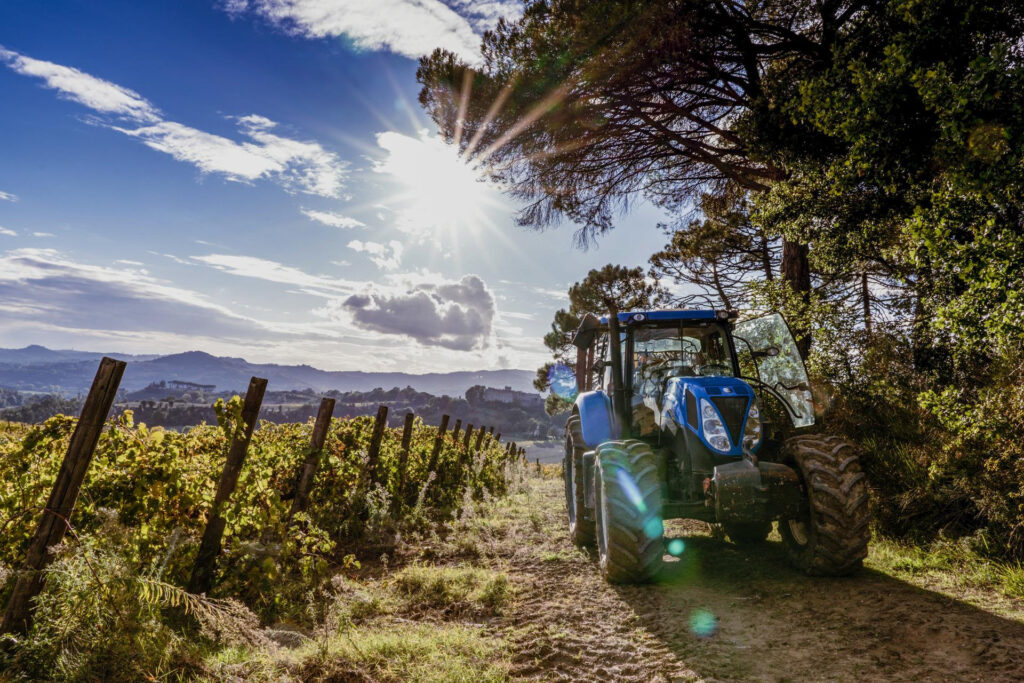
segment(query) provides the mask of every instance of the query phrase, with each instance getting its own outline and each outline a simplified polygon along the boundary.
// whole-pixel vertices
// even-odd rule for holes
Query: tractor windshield
[[[667,379],[671,377],[731,376],[735,374],[732,354],[725,332],[718,323],[700,324],[687,323],[682,325],[635,327],[632,332],[631,364],[634,394],[640,397],[659,396]]]
[[[740,356],[744,373],[757,381],[783,401],[795,427],[814,425],[814,416],[812,398],[805,366],[789,327],[782,316],[777,313],[737,323],[734,328],[734,336]]]

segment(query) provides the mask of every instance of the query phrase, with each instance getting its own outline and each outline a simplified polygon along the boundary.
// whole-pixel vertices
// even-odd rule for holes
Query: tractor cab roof
[[[736,318],[736,312],[727,310],[665,310],[621,312],[617,315],[620,324],[627,325],[648,322],[695,321],[719,320],[723,321]],[[600,322],[603,326],[608,324],[608,315],[600,317]]]

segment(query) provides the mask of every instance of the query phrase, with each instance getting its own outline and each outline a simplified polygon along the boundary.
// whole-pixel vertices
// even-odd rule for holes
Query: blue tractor
[[[564,478],[570,536],[579,546],[596,546],[600,569],[608,582],[635,583],[655,579],[673,543],[666,544],[663,521],[674,518],[690,518],[719,524],[733,543],[748,545],[764,542],[776,520],[786,551],[795,566],[812,575],[841,575],[857,570],[866,554],[870,534],[867,483],[853,448],[839,438],[805,433],[815,420],[805,366],[787,324],[778,313],[738,323],[732,311],[688,310],[611,313],[608,317],[585,316],[572,342],[577,348],[576,380],[579,392],[565,430]]]

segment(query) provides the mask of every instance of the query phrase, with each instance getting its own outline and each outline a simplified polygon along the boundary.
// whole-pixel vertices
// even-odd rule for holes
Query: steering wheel
[[[725,374],[731,374],[732,368],[731,366],[725,363],[717,362],[709,362],[695,365],[694,368],[698,375],[703,376],[705,375],[705,369],[710,368],[720,368]]]

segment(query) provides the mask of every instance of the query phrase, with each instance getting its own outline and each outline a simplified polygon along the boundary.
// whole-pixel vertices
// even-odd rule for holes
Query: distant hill
[[[87,391],[95,374],[97,361],[104,355],[129,361],[120,387],[127,392],[139,390],[153,382],[179,380],[217,386],[218,391],[244,391],[252,375],[269,379],[269,388],[277,391],[311,389],[315,391],[369,391],[376,388],[408,387],[435,395],[461,396],[468,388],[478,385],[534,392],[532,384],[535,372],[523,370],[490,370],[419,374],[390,372],[326,371],[306,365],[253,364],[240,358],[220,357],[198,351],[162,356],[137,356],[88,352],[53,350],[40,346],[31,346],[20,349],[0,349],[0,386],[23,391],[77,394]]]
[[[70,350],[54,350],[38,345],[31,345],[18,349],[0,349],[0,364],[21,365],[42,365],[63,362],[86,361],[97,361],[105,355],[112,355],[124,360],[148,360],[158,358],[158,354],[144,355],[111,354]]]

